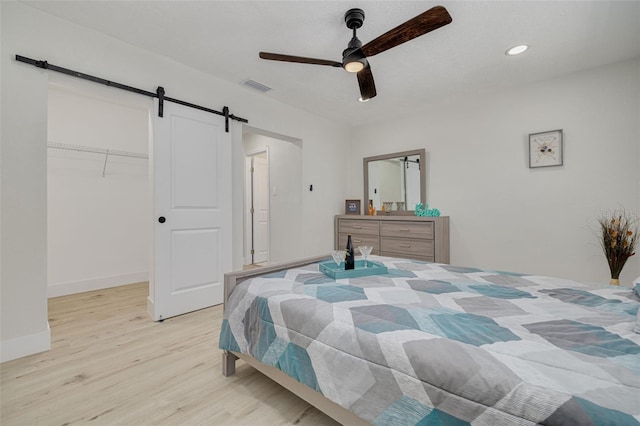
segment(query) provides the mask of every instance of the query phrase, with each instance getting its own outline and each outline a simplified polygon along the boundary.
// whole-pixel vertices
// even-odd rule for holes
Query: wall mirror
[[[374,208],[379,212],[384,211],[388,214],[413,214],[417,203],[426,203],[426,156],[425,149],[413,150],[363,158],[364,184],[364,203],[363,208],[366,215],[371,201]]]

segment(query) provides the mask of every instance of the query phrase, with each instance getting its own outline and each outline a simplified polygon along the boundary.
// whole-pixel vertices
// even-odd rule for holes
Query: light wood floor
[[[1,364],[1,401],[0,422],[1,426],[51,425],[338,425],[334,421],[239,360],[236,376],[227,378],[221,375],[221,352],[217,347],[223,308],[218,306],[156,323],[146,313],[147,282],[132,285],[49,299],[49,306],[52,346],[50,351]]]

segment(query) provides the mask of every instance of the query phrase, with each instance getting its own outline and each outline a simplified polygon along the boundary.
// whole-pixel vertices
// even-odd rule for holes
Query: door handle
[[[158,219],[158,222],[162,224],[165,223],[166,219],[164,216],[160,216]]]

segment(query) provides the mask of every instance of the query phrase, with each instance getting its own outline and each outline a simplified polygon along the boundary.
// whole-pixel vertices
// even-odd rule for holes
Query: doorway
[[[151,230],[149,223],[151,200],[149,177],[149,102],[145,99],[91,85],[64,79],[51,79],[48,92],[47,173],[47,289],[48,297],[53,297],[148,281],[151,243]]]
[[[267,178],[260,180],[260,194],[264,195],[262,203],[268,207],[268,224],[262,227],[262,232],[267,235],[262,244],[268,249],[267,259],[269,263],[289,261],[299,257],[296,249],[301,243],[299,239],[302,233],[303,193],[303,140],[244,125],[242,136],[246,169],[250,169],[249,161],[253,154],[267,153],[266,170]],[[251,223],[248,218],[251,207],[249,173],[245,170],[245,206],[243,215],[244,225],[244,266],[249,267],[257,261],[251,259]]]

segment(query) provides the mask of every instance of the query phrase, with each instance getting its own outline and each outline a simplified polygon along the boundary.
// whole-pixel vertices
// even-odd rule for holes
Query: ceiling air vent
[[[250,79],[246,80],[242,84],[249,87],[264,93],[271,90],[271,88],[265,85]]]

